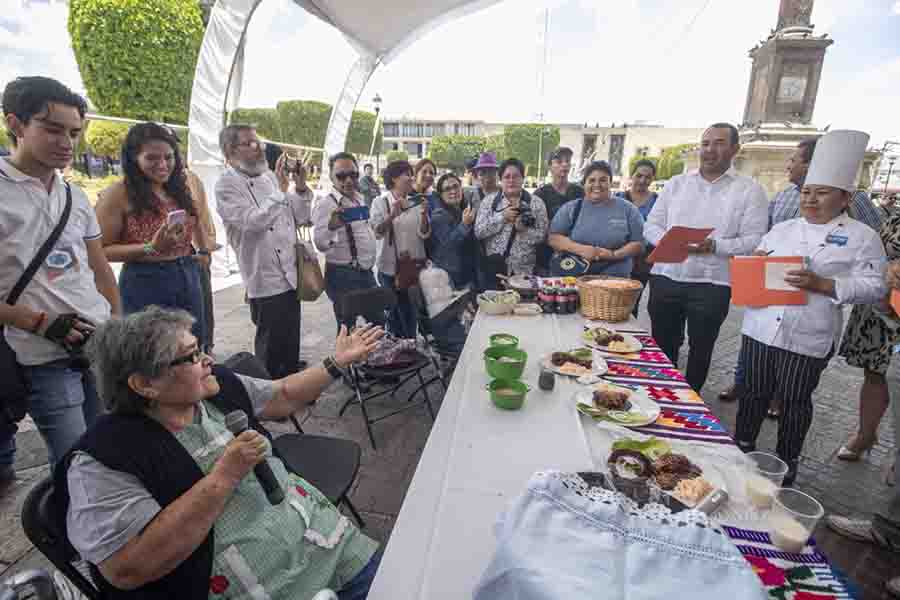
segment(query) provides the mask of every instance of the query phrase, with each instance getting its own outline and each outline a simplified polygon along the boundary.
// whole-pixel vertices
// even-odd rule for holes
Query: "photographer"
[[[329,159],[330,172],[334,190],[318,200],[313,211],[314,239],[315,246],[325,257],[325,291],[332,303],[338,327],[342,324],[352,327],[355,323],[341,314],[337,300],[343,294],[356,290],[373,288],[377,286],[372,269],[375,261],[376,247],[375,238],[368,224],[368,209],[361,194],[356,189],[360,175],[356,159],[351,153],[339,152]]]
[[[511,158],[500,163],[499,172],[501,183],[501,191],[487,197],[481,202],[475,224],[475,236],[484,243],[484,254],[481,267],[485,275],[485,287],[492,288],[496,274],[533,274],[536,261],[536,248],[545,240],[548,227],[548,218],[544,202],[523,189],[525,167],[519,159]]]
[[[274,172],[270,170],[265,156],[266,144],[260,140],[252,126],[228,125],[220,134],[220,145],[229,167],[216,184],[217,209],[225,226],[228,241],[236,254],[249,301],[252,321],[257,328],[254,344],[255,351],[274,378],[284,377],[302,369],[307,365],[300,358],[301,312],[296,293],[297,279],[295,244],[297,240],[296,226],[308,221],[312,194],[304,192],[305,180],[293,169],[296,162],[283,155],[277,160]],[[299,193],[289,192],[291,179],[295,181]]]
[[[427,204],[426,195],[413,189],[413,168],[408,162],[403,160],[390,163],[384,171],[384,181],[388,191],[373,202],[370,224],[381,245],[377,261],[379,285],[396,290],[398,302],[390,316],[389,329],[394,336],[408,338],[416,338],[416,312],[407,294],[408,287],[418,284],[418,271],[424,268],[426,255],[425,240],[430,237],[431,229],[426,210]]]
[[[58,173],[71,162],[75,145],[84,127],[85,100],[55,80],[42,77],[19,77],[5,87],[2,103],[5,122],[13,150],[10,156],[0,159],[0,226],[4,240],[0,257],[0,323],[15,359],[4,363],[2,392],[0,399],[0,490],[14,480],[16,421],[27,409],[49,448],[49,464],[54,465],[101,412],[93,380],[80,351],[95,327],[109,318],[111,312],[121,313],[119,292],[102,247],[100,226],[83,190],[65,183]],[[63,218],[67,220],[60,234],[13,305],[6,303],[6,299]],[[14,370],[20,372],[28,389],[22,396],[12,397]]]

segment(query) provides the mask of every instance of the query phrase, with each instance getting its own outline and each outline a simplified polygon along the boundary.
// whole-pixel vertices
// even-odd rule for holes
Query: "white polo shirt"
[[[835,281],[835,299],[816,293],[807,293],[807,305],[747,308],[744,314],[742,333],[762,343],[807,356],[822,358],[837,344],[843,328],[841,305],[875,303],[885,298],[888,292],[884,280],[886,261],[885,252],[879,234],[869,227],[844,213],[826,224],[817,225],[809,223],[802,217],[777,224],[762,240],[758,249],[779,256],[803,256],[809,260],[810,269],[817,274]]]
[[[53,315],[77,313],[98,324],[110,319],[111,307],[105,297],[97,290],[93,272],[89,265],[85,241],[101,238],[101,232],[95,213],[82,189],[72,185],[72,208],[68,222],[55,246],[17,302],[37,311],[43,311]],[[0,159],[0,190],[0,237],[3,241],[0,251],[0,294],[4,301],[39,249],[50,235],[62,215],[66,200],[66,189],[62,178],[56,173],[49,194],[41,181],[21,172],[6,160]],[[66,351],[54,342],[7,325],[4,330],[7,340],[22,365],[39,365],[68,357]]]
[[[716,254],[692,254],[682,263],[656,263],[650,272],[681,282],[706,283],[730,286],[729,257],[751,254],[768,228],[768,199],[763,188],[752,179],[738,174],[731,168],[713,182],[706,181],[698,170],[674,177],[665,186],[644,224],[644,238],[656,246],[667,231],[675,226],[713,229],[709,237],[716,241]]]

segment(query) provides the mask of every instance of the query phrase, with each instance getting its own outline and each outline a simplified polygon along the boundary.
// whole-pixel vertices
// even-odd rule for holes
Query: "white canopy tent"
[[[344,148],[352,113],[371,75],[380,64],[385,64],[417,39],[440,24],[492,4],[498,0],[383,0],[375,4],[365,0],[293,0],[303,9],[338,29],[358,52],[358,59],[349,69],[345,83],[335,102],[326,135],[324,152],[329,155]],[[198,59],[192,92],[189,120],[189,166],[203,180],[220,239],[226,240],[215,208],[214,185],[224,167],[224,160],[218,145],[218,135],[230,111],[237,107],[242,84],[244,52],[249,23],[262,0],[217,0],[212,10]],[[214,263],[214,277],[220,280],[229,274],[227,266],[217,259]],[[323,176],[327,175],[327,162],[323,169]]]

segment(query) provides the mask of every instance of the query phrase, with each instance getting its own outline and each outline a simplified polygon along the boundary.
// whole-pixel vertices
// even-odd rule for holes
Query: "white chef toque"
[[[834,187],[850,192],[856,191],[857,176],[870,136],[864,132],[852,130],[835,130],[827,133],[819,139],[816,144],[814,154],[805,179],[805,185],[821,185]]]

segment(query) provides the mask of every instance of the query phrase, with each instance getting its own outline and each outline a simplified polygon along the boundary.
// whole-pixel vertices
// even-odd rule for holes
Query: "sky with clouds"
[[[376,92],[382,96],[385,115],[512,122],[532,121],[542,112],[548,122],[605,124],[642,119],[670,126],[699,127],[718,120],[737,122],[742,118],[750,67],[747,51],[767,35],[776,22],[779,0],[507,0],[434,29],[373,75],[359,104],[368,109]],[[878,145],[887,139],[900,141],[900,0],[816,0],[812,18],[818,34],[827,33],[836,41],[827,52],[813,124],[866,130]],[[279,100],[303,98],[334,102],[355,55],[349,44],[331,27],[305,13],[290,0],[264,0],[250,25],[242,107],[274,106]],[[4,11],[0,18],[0,82],[22,74],[47,74],[83,90],[66,31],[67,6],[60,0],[4,0]],[[544,54],[538,41],[546,7],[550,12],[545,92],[542,99],[537,80]]]

